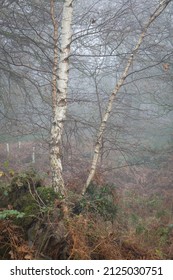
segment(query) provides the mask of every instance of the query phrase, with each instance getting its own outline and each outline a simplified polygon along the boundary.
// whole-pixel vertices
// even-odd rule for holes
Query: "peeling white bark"
[[[51,133],[50,159],[51,168],[52,172],[52,185],[55,191],[60,193],[64,195],[66,194],[63,177],[62,172],[62,165],[60,149],[61,137],[62,139],[63,125],[66,117],[67,103],[67,91],[68,83],[69,61],[70,48],[72,33],[72,27],[71,29],[73,9],[72,4],[73,0],[65,0],[63,9],[62,22],[61,48],[61,51],[59,57],[59,63],[57,85],[57,97],[52,126]]]
[[[91,182],[92,181],[95,174],[97,165],[99,158],[103,135],[105,130],[108,119],[112,110],[113,102],[116,96],[116,95],[124,83],[124,82],[128,75],[129,70],[132,64],[133,60],[143,41],[148,29],[153,21],[162,13],[167,6],[172,0],[162,0],[154,12],[150,17],[143,29],[143,31],[140,36],[137,43],[132,52],[127,62],[126,68],[125,69],[120,79],[116,85],[109,99],[108,104],[99,128],[95,145],[94,153],[91,166],[90,172],[87,179],[86,183],[83,189],[82,193],[83,195],[86,191]]]

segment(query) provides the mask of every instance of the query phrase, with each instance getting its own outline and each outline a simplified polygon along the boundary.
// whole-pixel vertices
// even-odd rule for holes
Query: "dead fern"
[[[12,221],[8,220],[0,220],[0,257],[1,259],[20,260],[24,260],[28,259],[29,260],[34,259],[35,253],[35,252],[34,248],[29,247],[29,246],[26,241],[25,241],[23,232],[21,228],[12,223]]]

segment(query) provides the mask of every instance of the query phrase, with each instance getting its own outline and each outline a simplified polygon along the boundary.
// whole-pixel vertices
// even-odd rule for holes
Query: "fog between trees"
[[[87,1],[73,1],[72,35],[70,44],[68,89],[67,102],[67,113],[64,123],[62,138],[60,142],[61,158],[65,172],[71,170],[72,177],[75,170],[75,162],[82,158],[84,163],[84,169],[90,167],[98,129],[103,117],[110,96],[121,76],[147,22],[159,5],[159,1],[100,1],[93,0]],[[160,1],[164,3],[171,2],[148,28],[143,41],[131,64],[125,81],[116,96],[110,116],[107,122],[102,141],[98,166],[112,170],[125,165],[142,164],[157,164],[156,158],[163,149],[172,149],[172,108],[173,104],[172,91],[172,50],[173,44],[172,21],[173,1]],[[51,1],[22,1],[0,1],[0,119],[1,127],[0,138],[1,142],[18,141],[26,141],[35,139],[49,143],[53,117],[52,108],[52,78],[54,59],[54,28],[51,15]],[[58,64],[61,55],[62,25],[62,14],[64,1],[54,1],[55,18],[58,28],[57,48],[58,52]]]

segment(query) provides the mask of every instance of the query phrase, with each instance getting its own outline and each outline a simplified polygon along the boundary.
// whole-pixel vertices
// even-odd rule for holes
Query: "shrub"
[[[99,187],[93,184],[91,184],[87,190],[87,191],[83,198],[75,204],[75,206],[73,209],[73,213],[78,214],[82,212],[89,212],[93,213],[98,214],[106,220],[108,220],[113,221],[116,215],[117,211],[117,206],[115,203],[115,199],[114,194],[115,188],[116,187],[107,185],[100,187]]]

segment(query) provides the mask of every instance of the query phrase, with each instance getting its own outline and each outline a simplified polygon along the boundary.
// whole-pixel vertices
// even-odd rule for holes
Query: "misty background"
[[[125,1],[97,0],[77,0],[74,4],[73,32],[71,48],[68,96],[68,112],[65,124],[62,145],[62,156],[64,167],[64,172],[78,173],[85,171],[91,161],[97,131],[110,95],[114,88],[126,65],[128,59],[149,17],[159,1],[143,1],[129,0]],[[14,163],[18,162],[18,167],[23,167],[23,163],[32,164],[38,169],[41,162],[48,170],[49,162],[49,157],[48,153],[52,115],[51,85],[53,58],[53,30],[50,13],[50,2],[45,0],[36,1],[32,0],[27,1],[21,0],[16,1],[0,0],[0,142],[1,164],[8,160]],[[135,58],[125,83],[117,95],[111,115],[103,139],[100,162],[100,168],[107,171],[113,176],[115,171],[125,166],[141,166],[149,168],[158,168],[168,161],[173,151],[173,81],[172,77],[173,69],[173,7],[171,3],[164,12],[151,26]],[[60,26],[63,1],[56,1],[56,14],[59,25],[59,41],[61,38],[61,30]],[[19,142],[23,146],[22,154],[19,146]],[[33,146],[35,150],[35,160],[33,160]],[[10,153],[7,149],[7,142],[10,146]],[[27,159],[23,154],[27,154],[28,150]]]

